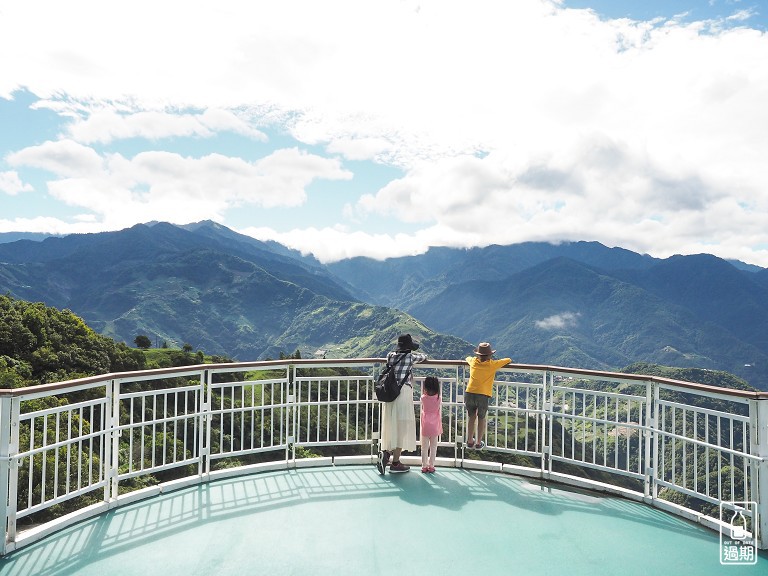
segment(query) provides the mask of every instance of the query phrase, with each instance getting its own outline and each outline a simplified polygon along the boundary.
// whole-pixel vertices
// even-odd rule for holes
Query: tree
[[[144,349],[149,349],[151,346],[151,341],[149,337],[142,334],[137,336],[134,340],[135,345],[139,348]]]
[[[94,332],[84,321],[69,310],[59,310],[48,307],[41,303],[32,303],[15,299],[7,295],[0,295],[0,379],[5,387],[19,387],[78,378],[85,376],[115,372],[139,370],[145,367],[146,361],[144,354],[139,351]]]

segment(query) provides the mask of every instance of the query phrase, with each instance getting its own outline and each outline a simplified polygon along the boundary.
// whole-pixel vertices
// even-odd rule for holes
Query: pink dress
[[[421,410],[420,414],[421,432],[421,437],[431,437],[441,435],[443,431],[441,409],[441,398],[440,394],[431,395],[422,394],[421,399]]]

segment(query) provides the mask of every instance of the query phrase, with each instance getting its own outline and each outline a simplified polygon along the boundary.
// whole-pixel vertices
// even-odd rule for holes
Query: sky
[[[262,240],[274,240],[328,263],[360,255],[379,259],[424,253],[430,246],[472,247],[533,241],[595,241],[662,258],[677,254],[708,253],[768,268],[768,0],[356,0],[204,1],[0,0],[0,232],[63,234],[118,230],[155,220],[181,224],[210,220]]]

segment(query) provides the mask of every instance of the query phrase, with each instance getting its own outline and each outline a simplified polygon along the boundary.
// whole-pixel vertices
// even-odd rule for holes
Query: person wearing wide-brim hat
[[[465,392],[465,404],[468,416],[467,435],[466,447],[480,450],[485,447],[484,439],[487,413],[490,399],[492,395],[494,381],[497,370],[511,362],[511,358],[493,359],[492,356],[495,352],[489,342],[481,342],[474,351],[475,356],[466,358],[470,371],[470,376]]]
[[[425,354],[416,352],[420,344],[409,334],[403,334],[398,337],[397,350],[389,353],[387,357],[387,364],[395,366],[395,375],[398,381],[403,383],[400,394],[394,401],[385,403],[383,407],[382,424],[381,450],[378,456],[377,467],[380,474],[384,474],[391,458],[392,462],[389,468],[391,473],[409,472],[409,467],[400,462],[401,451],[416,451],[416,427],[413,394],[413,387],[412,368],[415,363],[423,362],[428,358]]]

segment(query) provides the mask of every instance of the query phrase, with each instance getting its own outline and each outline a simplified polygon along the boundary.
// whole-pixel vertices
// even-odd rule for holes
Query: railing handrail
[[[326,366],[377,364],[386,363],[386,358],[378,357],[369,358],[321,359],[294,359],[251,361],[189,365],[124,372],[110,373],[54,383],[38,384],[22,388],[0,389],[0,397],[25,395],[28,391],[41,392],[53,392],[79,385],[97,384],[117,379],[123,380],[138,376],[150,377],[167,375],[181,376],[186,372],[198,372],[202,370],[221,370],[257,368],[292,365]],[[502,370],[506,371],[559,373],[611,380],[624,380],[638,383],[651,382],[695,391],[756,400],[768,399],[768,391],[735,389],[680,380],[659,376],[564,367],[556,365],[513,363],[507,364]],[[467,366],[466,360],[436,359],[429,359],[420,365],[429,366]]]

